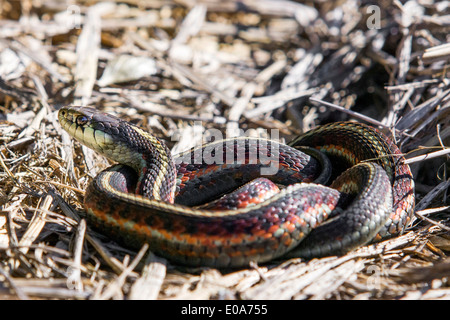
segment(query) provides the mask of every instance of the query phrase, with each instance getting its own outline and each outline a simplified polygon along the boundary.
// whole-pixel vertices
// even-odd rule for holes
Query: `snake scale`
[[[310,258],[345,253],[364,244],[400,233],[408,225],[414,206],[414,183],[409,166],[403,163],[404,158],[396,145],[382,133],[369,126],[353,122],[337,122],[318,127],[296,138],[287,145],[269,140],[246,137],[239,137],[212,142],[174,156],[162,140],[132,124],[114,116],[89,107],[64,107],[59,110],[59,120],[63,128],[75,139],[119,164],[100,172],[87,188],[84,203],[90,225],[129,247],[138,248],[148,242],[152,251],[176,263],[194,266],[231,267],[247,266],[251,261],[262,263],[282,256]],[[276,168],[272,173],[261,178],[261,172]],[[212,204],[202,204],[214,200]]]

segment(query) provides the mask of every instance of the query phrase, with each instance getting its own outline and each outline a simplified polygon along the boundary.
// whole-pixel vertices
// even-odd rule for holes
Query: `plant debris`
[[[0,299],[401,299],[449,299],[450,205],[449,201],[450,89],[450,29],[449,2],[433,0],[327,1],[215,0],[121,1],[3,1],[0,18]],[[278,130],[280,139],[286,141],[320,124],[351,119],[372,124],[394,137],[412,169],[416,186],[416,211],[412,223],[402,235],[352,251],[346,255],[304,261],[300,259],[278,260],[237,270],[221,270],[178,266],[152,254],[146,244],[138,253],[123,247],[90,229],[83,219],[83,192],[97,172],[109,165],[107,160],[72,140],[61,128],[57,120],[57,111],[62,105],[90,105],[128,120],[165,140],[175,154],[208,140],[208,129],[218,129],[225,137],[240,134],[268,137],[273,129]]]

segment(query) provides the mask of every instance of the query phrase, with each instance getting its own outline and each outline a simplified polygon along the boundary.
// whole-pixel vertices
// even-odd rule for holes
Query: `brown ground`
[[[0,11],[0,244],[0,297],[6,299],[46,298],[67,299],[122,299],[450,299],[449,176],[450,112],[449,45],[450,23],[448,2],[442,1],[268,1],[235,0],[217,1],[122,1],[116,4],[97,1],[82,1],[70,6],[62,1],[3,1]],[[203,130],[213,127],[225,133],[243,129],[249,134],[264,136],[272,129],[280,129],[280,138],[288,141],[297,134],[323,123],[349,119],[366,122],[359,114],[381,122],[386,133],[391,132],[410,163],[416,182],[416,211],[411,225],[403,235],[378,244],[365,247],[341,257],[332,257],[308,261],[284,260],[240,270],[191,269],[173,265],[143,251],[138,255],[89,230],[81,219],[83,191],[95,173],[109,164],[106,160],[71,140],[60,128],[56,116],[59,106],[70,104],[88,104],[127,119],[166,140],[175,153],[198,143],[192,133],[195,123]],[[316,101],[325,101],[343,107],[343,112]]]

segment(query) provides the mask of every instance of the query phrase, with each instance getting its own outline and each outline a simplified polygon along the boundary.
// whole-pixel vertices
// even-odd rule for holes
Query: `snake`
[[[284,257],[299,257],[304,259],[343,254],[367,244],[401,234],[409,224],[415,203],[413,176],[399,149],[393,141],[376,128],[361,123],[349,121],[329,123],[306,132],[286,144],[274,140],[241,136],[209,142],[173,156],[164,140],[132,123],[89,106],[67,106],[59,109],[58,118],[63,129],[81,143],[117,163],[97,174],[87,187],[84,199],[87,221],[94,229],[127,247],[138,249],[146,242],[151,251],[176,264],[224,268],[248,266],[251,262],[264,263]]]

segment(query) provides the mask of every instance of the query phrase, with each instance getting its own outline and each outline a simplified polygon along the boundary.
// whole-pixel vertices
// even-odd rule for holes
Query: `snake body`
[[[374,240],[396,234],[408,224],[414,205],[414,183],[408,166],[402,163],[403,157],[394,143],[377,130],[365,125],[348,122],[335,123],[319,127],[295,139],[288,145],[262,139],[240,137],[213,142],[173,157],[163,141],[128,122],[88,107],[64,107],[59,110],[59,120],[63,128],[77,140],[120,164],[109,168],[98,174],[86,190],[85,203],[87,218],[91,225],[128,246],[138,248],[146,241],[154,252],[177,263],[195,266],[236,267],[248,265],[250,261],[265,262],[285,255],[307,257],[341,254]],[[261,188],[252,181],[265,170],[274,169],[267,177],[284,187],[260,200],[253,201],[255,190]],[[197,206],[206,201],[215,199],[237,187],[241,188],[221,198],[221,209],[208,206]],[[330,188],[317,183],[326,183],[330,175],[334,180]]]

